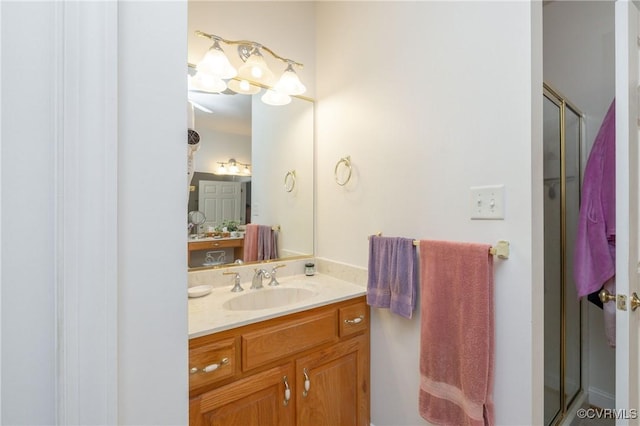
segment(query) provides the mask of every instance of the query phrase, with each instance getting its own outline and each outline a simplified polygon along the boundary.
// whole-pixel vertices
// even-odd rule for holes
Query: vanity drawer
[[[346,336],[360,332],[361,332],[367,329],[369,325],[369,309],[365,302],[360,303],[345,307],[339,309],[339,317],[340,337]]]
[[[190,390],[233,376],[236,368],[236,339],[232,338],[214,342],[198,347],[189,350],[189,386]]]
[[[239,247],[243,246],[243,239],[227,239],[229,240],[207,241],[193,242],[189,242],[188,245],[189,251],[202,250],[210,249],[223,248]]]
[[[324,343],[337,340],[336,331],[336,323],[337,319],[335,309],[331,311],[291,320],[277,326],[266,328],[243,334],[242,339],[242,367],[244,372],[254,368]]]

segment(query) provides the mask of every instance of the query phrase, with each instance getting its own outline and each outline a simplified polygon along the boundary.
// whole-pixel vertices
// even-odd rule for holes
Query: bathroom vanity
[[[369,425],[369,349],[370,345],[369,308],[365,301],[364,288],[327,277],[316,276],[307,281],[302,277],[286,277],[278,287],[232,293],[229,288],[217,289],[210,295],[189,301],[190,319],[189,366],[190,425]],[[304,300],[289,302],[282,306],[270,307],[283,301],[261,304],[252,299],[275,300],[285,292],[290,299],[292,288],[311,290],[302,294]]]
[[[188,267],[197,266],[191,264],[191,257],[193,252],[208,250],[219,250],[228,248],[233,249],[233,259],[226,263],[232,263],[234,259],[243,259],[244,243],[244,238],[200,238],[202,239],[190,240],[188,243]]]

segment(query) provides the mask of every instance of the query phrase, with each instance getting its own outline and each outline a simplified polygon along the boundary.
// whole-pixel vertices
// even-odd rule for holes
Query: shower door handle
[[[632,311],[635,311],[639,306],[640,308],[640,299],[635,291],[630,298],[631,306]]]
[[[616,294],[611,294],[608,290],[603,288],[599,293],[599,298],[602,303],[606,303],[617,300],[616,299]]]
[[[612,301],[616,301],[616,294],[611,294],[607,289],[602,289],[599,293],[599,297],[602,303],[606,303]],[[631,310],[634,311],[640,306],[640,298],[635,291],[630,298]],[[621,295],[618,297],[618,301],[617,305],[619,310],[627,310],[626,303],[627,296]]]

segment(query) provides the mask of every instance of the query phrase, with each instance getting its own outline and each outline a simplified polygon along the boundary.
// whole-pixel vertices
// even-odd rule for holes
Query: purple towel
[[[574,274],[578,296],[581,297],[599,290],[611,278],[615,275],[615,126],[615,100],[611,105],[603,121],[590,153],[585,170],[582,190],[582,194],[574,256]]]
[[[258,225],[258,242],[257,240],[258,255],[257,260],[264,260],[277,259],[277,235],[276,231],[273,231],[271,226],[263,225]]]
[[[416,252],[412,239],[371,236],[369,244],[369,260],[367,294],[367,302],[370,306],[380,308],[390,308],[391,312],[410,319],[416,304],[417,282],[417,263],[415,257]]]

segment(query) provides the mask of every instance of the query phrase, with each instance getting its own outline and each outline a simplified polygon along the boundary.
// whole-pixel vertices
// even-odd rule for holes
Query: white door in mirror
[[[198,286],[192,287],[188,289],[188,295],[190,298],[194,298],[201,297],[207,295],[212,291],[213,287],[210,285],[202,285]]]

